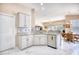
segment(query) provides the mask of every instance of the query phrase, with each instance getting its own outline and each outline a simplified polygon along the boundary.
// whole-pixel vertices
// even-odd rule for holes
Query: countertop
[[[61,33],[58,31],[48,31],[50,32],[42,31],[34,31],[36,32],[24,33],[17,33],[17,35],[22,35],[20,36],[29,35],[50,35],[48,34],[57,35]]]

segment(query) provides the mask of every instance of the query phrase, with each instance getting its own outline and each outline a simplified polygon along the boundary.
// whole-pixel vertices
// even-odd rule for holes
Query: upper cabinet
[[[30,15],[29,15],[22,13],[18,13],[17,15],[17,19],[16,23],[17,27],[31,27],[31,19]]]
[[[63,25],[49,25],[48,28],[48,30],[61,30],[59,31],[63,30]]]

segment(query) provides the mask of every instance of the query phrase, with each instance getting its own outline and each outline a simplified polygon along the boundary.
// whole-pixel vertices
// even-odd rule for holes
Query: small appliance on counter
[[[35,26],[33,29],[32,33],[35,34],[45,34],[48,33],[44,30],[43,30],[42,26]]]
[[[37,31],[38,31],[42,30],[42,26],[35,26],[34,30]]]
[[[48,46],[56,49],[59,49],[61,45],[61,38],[60,31],[48,31],[47,36],[48,43],[47,44]]]

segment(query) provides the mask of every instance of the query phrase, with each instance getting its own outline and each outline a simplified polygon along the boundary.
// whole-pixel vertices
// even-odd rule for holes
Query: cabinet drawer
[[[34,39],[33,44],[36,45],[46,45],[47,43],[47,36],[45,35],[34,35]]]
[[[32,46],[33,42],[32,38],[33,40],[33,36],[29,35],[26,36],[20,36],[19,38],[20,42],[19,40],[20,49],[26,48],[30,46]]]
[[[32,46],[33,43],[32,38],[29,38],[28,42],[28,46]]]
[[[27,41],[28,43],[27,36],[19,36],[19,48],[22,49],[27,47]]]
[[[27,42],[23,42],[21,46],[21,50],[22,49],[27,47]]]

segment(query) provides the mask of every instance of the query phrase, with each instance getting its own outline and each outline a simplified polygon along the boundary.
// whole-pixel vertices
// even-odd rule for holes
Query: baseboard
[[[56,49],[58,48],[51,46],[48,45],[48,47],[50,47]]]
[[[48,46],[46,45],[31,45],[34,46]]]
[[[20,50],[24,50],[33,46],[29,46],[21,49],[19,47]]]
[[[8,50],[15,49],[13,46],[12,48],[10,48],[0,51],[0,53],[3,52],[4,52]]]

